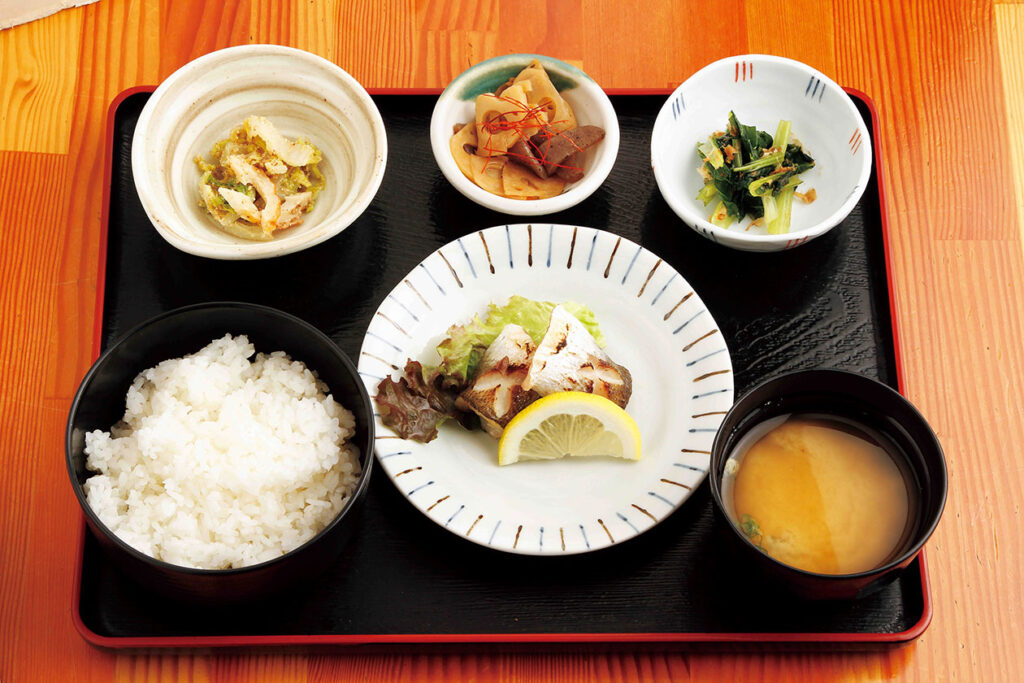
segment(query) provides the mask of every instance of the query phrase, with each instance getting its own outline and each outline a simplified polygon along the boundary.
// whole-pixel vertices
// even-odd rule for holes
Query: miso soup
[[[887,440],[855,423],[831,416],[791,415],[767,421],[743,437],[726,463],[722,489],[723,502],[736,524],[751,541],[769,555],[790,566],[821,574],[849,574],[872,570],[897,557],[912,529],[917,490],[910,482],[905,460]]]

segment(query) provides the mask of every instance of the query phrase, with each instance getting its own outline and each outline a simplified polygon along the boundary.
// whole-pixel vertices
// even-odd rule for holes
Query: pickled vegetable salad
[[[197,156],[195,162],[202,173],[199,185],[200,203],[226,232],[241,238],[264,241],[272,239],[276,231],[288,229],[301,223],[303,215],[312,209],[317,195],[326,183],[317,166],[322,158],[321,152],[306,139],[290,140],[281,134],[267,118],[251,115],[225,139],[216,143],[211,150],[212,164]]]
[[[764,225],[768,234],[783,234],[789,231],[794,197],[808,203],[815,199],[814,189],[803,195],[795,190],[801,182],[800,175],[814,166],[814,161],[803,149],[801,143],[791,135],[791,121],[780,121],[774,137],[754,127],[740,124],[734,113],[730,112],[726,132],[717,131],[696,147],[702,163],[699,170],[706,183],[697,196],[706,206],[717,199],[710,221],[716,226],[727,228],[735,221],[751,216],[755,225]]]

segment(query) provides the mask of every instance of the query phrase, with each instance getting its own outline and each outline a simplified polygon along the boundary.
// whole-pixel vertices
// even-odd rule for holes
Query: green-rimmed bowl
[[[587,198],[603,183],[614,164],[619,145],[619,126],[613,106],[602,88],[582,70],[565,62],[546,56],[530,54],[513,54],[491,58],[471,67],[455,78],[438,98],[431,118],[430,137],[433,154],[440,169],[451,184],[466,197],[483,206],[507,214],[525,216],[549,214],[572,207]],[[478,95],[494,91],[501,84],[518,73],[534,59],[539,59],[555,86],[573,109],[579,125],[597,125],[605,130],[605,138],[597,145],[587,150],[583,180],[567,185],[565,191],[557,197],[535,200],[512,199],[495,195],[478,186],[462,174],[450,152],[449,141],[455,125],[475,120],[475,99]]]

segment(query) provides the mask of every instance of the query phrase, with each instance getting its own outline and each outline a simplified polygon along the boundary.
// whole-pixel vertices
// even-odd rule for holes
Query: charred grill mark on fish
[[[528,334],[519,325],[509,324],[502,330],[485,352],[478,367],[477,373],[469,387],[461,393],[456,401],[456,407],[465,410],[470,410],[478,415],[486,432],[495,438],[499,438],[504,428],[517,413],[540,396],[522,385],[527,377],[536,346]]]
[[[600,347],[582,324],[562,306],[556,306],[552,313],[547,332],[537,348],[532,365],[524,386],[542,395],[563,391],[581,390],[608,398],[621,407],[625,407],[631,395],[632,377],[627,369],[614,363]]]

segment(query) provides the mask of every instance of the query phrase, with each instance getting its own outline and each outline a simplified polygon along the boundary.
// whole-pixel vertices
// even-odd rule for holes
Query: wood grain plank
[[[1020,502],[1024,493],[1018,456],[1005,445],[1018,443],[1024,436],[1022,417],[1024,358],[1020,345],[999,343],[1024,334],[1019,312],[1024,309],[1024,260],[1019,249],[1008,249],[1001,241],[936,242],[919,257],[933,269],[934,306],[921,307],[914,319],[922,337],[943,349],[943,356],[957,359],[956,363],[927,362],[925,353],[907,359],[907,372],[918,380],[907,390],[935,427],[945,449],[950,476],[950,491],[946,512],[929,550],[936,602],[945,607],[936,616],[960,643],[984,644],[992,651],[979,660],[972,648],[922,648],[920,654],[938,677],[969,669],[981,680],[996,680],[1014,669],[1012,634],[1020,628],[1024,598],[1021,582],[1024,577],[1019,561],[1024,551],[1017,528],[1020,518]],[[988,280],[1000,283],[998,294],[978,298],[976,289],[965,284]],[[972,411],[968,406],[988,405],[987,411]]]
[[[213,680],[210,671],[211,658],[202,656],[183,657],[172,654],[157,655],[117,656],[112,679],[115,683],[129,683],[133,681],[145,681],[149,683],[206,683]]]
[[[250,22],[251,10],[249,0],[223,0],[216,2],[206,2],[202,0],[160,0],[159,11],[161,33],[159,41],[150,44],[147,52],[153,51],[152,45],[159,45],[159,79],[145,82],[155,84],[189,61],[216,49],[259,41],[251,31]]]
[[[904,229],[892,231],[900,253],[906,253],[914,233],[924,231],[929,239],[1017,239],[1012,186],[1004,183],[989,184],[982,193],[954,192],[950,188],[968,187],[978,180],[973,169],[957,160],[983,158],[994,164],[992,173],[1002,176],[1012,173],[1004,139],[982,132],[1003,130],[1003,105],[993,13],[989,2],[921,3],[849,3],[838,3],[836,23],[845,28],[835,35],[839,83],[863,90],[876,99],[882,121],[881,132],[889,169],[889,210]]]
[[[47,390],[54,395],[69,397],[91,361],[91,345],[81,341],[92,339],[97,266],[99,254],[103,194],[107,112],[115,96],[128,87],[142,83],[156,83],[159,78],[159,15],[154,3],[138,5],[128,0],[113,0],[85,7],[84,39],[81,48],[79,93],[71,126],[70,157],[76,162],[69,168],[68,183],[79,191],[67,193],[66,229],[59,254],[60,280],[66,288],[53,311],[63,323],[57,330],[53,345],[65,356]]]
[[[674,88],[700,68],[719,59],[748,52],[748,31],[743,1],[725,0],[715,3],[712,11],[695,3],[672,2],[643,4],[641,11],[607,0],[585,0],[582,15],[586,28],[582,32],[584,36],[584,68],[604,88],[657,87]]]
[[[1021,39],[1024,34],[1024,4],[1020,5],[999,5],[994,8],[994,15],[1001,67],[1004,115],[1008,124],[1008,130],[1024,131],[1024,51],[1021,47]],[[1012,161],[1011,165],[1015,195],[1013,204],[1017,209],[1018,226],[1024,229],[1024,138],[1020,135],[1008,135],[1006,140]]]
[[[748,49],[749,53],[777,55],[803,62],[817,69],[835,80],[836,73],[835,48],[835,25],[832,7],[827,4],[811,0],[788,0],[782,3],[775,0],[756,0],[745,3]],[[816,40],[807,40],[810,35],[816,36]]]
[[[500,14],[497,0],[487,0],[479,3],[465,2],[450,3],[443,0],[416,0],[412,60],[414,85],[418,87],[443,87],[468,66],[501,53],[523,51],[504,45],[499,49],[498,43]],[[518,3],[506,3],[503,7],[519,7]]]
[[[68,149],[70,124],[78,71],[74,67],[82,32],[83,9],[69,9],[47,19],[0,31],[0,114],[0,150],[48,153],[66,153]]]
[[[564,0],[560,2],[548,2],[544,0],[526,0],[513,3],[501,3],[498,7],[498,32],[499,40],[496,44],[496,53],[530,53],[550,55],[563,60],[579,60],[583,57],[584,33],[578,28],[584,21],[582,0]],[[499,31],[501,26],[517,28],[512,31]]]
[[[319,55],[331,61],[335,61],[337,57],[337,44],[335,39],[340,21],[340,3],[336,0],[326,0],[313,3],[298,3],[290,6],[295,15],[292,24],[292,33],[287,44]]]
[[[1,446],[7,467],[6,484],[18,495],[4,499],[27,503],[13,518],[6,508],[0,522],[3,539],[13,539],[17,530],[21,539],[11,551],[19,553],[11,558],[0,558],[0,574],[3,578],[0,594],[0,630],[5,638],[0,649],[0,668],[5,680],[44,681],[68,680],[68,663],[83,661],[94,651],[74,632],[69,617],[73,575],[69,570],[68,549],[76,546],[80,513],[67,485],[67,476],[62,467],[63,431],[67,415],[67,401],[33,397],[42,377],[28,378],[18,392],[22,399],[9,414],[6,409],[2,425],[6,433]],[[110,680],[109,664],[101,661],[91,667],[86,680]],[[24,429],[30,423],[33,430]]]
[[[35,540],[23,531],[32,528],[32,521],[40,516],[34,482],[56,468],[46,466],[61,452],[58,442],[22,426],[48,423],[41,384],[49,362],[47,344],[53,320],[39,303],[53,303],[56,265],[52,256],[60,239],[60,231],[10,227],[0,232],[0,281],[6,284],[0,289],[0,306],[6,320],[19,322],[0,326],[0,367],[4,368],[5,388],[0,398],[0,448],[6,473],[0,480],[0,526],[3,540],[0,549],[0,603],[11,610],[4,610],[0,619],[0,640],[15,652],[32,638],[22,627],[32,614],[29,570],[36,560],[30,552]],[[64,183],[68,166],[64,156],[0,152],[0,206],[10,207],[11,215],[36,215],[51,227],[64,224],[64,207],[58,202],[47,202],[44,211],[36,212],[37,197],[44,196],[51,182]],[[46,241],[46,248],[28,245],[38,240]],[[40,448],[58,446],[47,453]]]
[[[970,182],[966,168],[952,160],[978,154],[996,160],[998,177],[1012,177],[1003,141],[981,140],[974,133],[955,141],[949,131],[1007,130],[989,3],[957,3],[938,6],[874,5],[841,5],[836,21],[847,27],[836,35],[839,80],[871,93],[879,106],[889,192],[888,204],[907,393],[931,421],[945,447],[950,467],[950,495],[945,517],[928,549],[936,613],[932,628],[916,643],[912,677],[918,680],[949,680],[968,670],[974,680],[1005,680],[1014,667],[1002,642],[1002,629],[1020,628],[1019,570],[1006,564],[1006,557],[1020,557],[1020,546],[1006,538],[1019,519],[1020,469],[1001,445],[1020,439],[1020,406],[1015,387],[1020,385],[1019,328],[1022,299],[1019,231],[1011,182],[990,184],[991,193],[950,193],[950,189]],[[994,472],[1006,473],[998,483],[991,478]],[[927,181],[942,173],[942,184]]]
[[[23,164],[20,172],[0,173],[0,177],[16,183],[3,204],[14,209],[4,215],[2,237],[11,247],[0,249],[6,274],[1,303],[4,318],[18,323],[4,326],[4,347],[18,354],[19,363],[4,367],[3,400],[16,408],[3,411],[0,447],[10,474],[4,479],[30,500],[15,510],[27,519],[0,519],[4,539],[23,537],[25,570],[13,572],[8,559],[1,560],[4,593],[0,593],[0,622],[5,633],[14,632],[17,636],[4,639],[0,670],[11,671],[11,680],[67,680],[69,663],[91,661],[84,679],[110,680],[113,657],[98,655],[75,632],[70,621],[71,571],[69,550],[77,545],[81,517],[62,468],[63,430],[70,398],[91,359],[92,316],[102,200],[105,112],[115,93],[142,77],[156,80],[156,61],[147,50],[158,32],[156,7],[119,0],[112,0],[42,20],[40,30],[54,30],[44,25],[77,17],[82,40],[62,67],[76,74],[74,109],[69,122],[60,123],[68,132],[68,155],[54,162],[37,155],[14,155],[2,163]],[[50,126],[63,120],[63,111],[55,109],[38,113]],[[16,596],[7,595],[7,585],[15,586]],[[21,378],[13,368],[22,368],[27,374]],[[54,192],[55,188],[75,188],[71,191]]]
[[[415,40],[414,35],[414,8],[411,0],[390,0],[381,9],[370,3],[347,2],[341,3],[337,30],[334,37],[336,48],[336,63],[351,74],[366,87],[411,87],[418,84],[414,81]]]
[[[1021,629],[1023,549],[1018,534],[1024,473],[1011,446],[1024,440],[1021,343],[1024,312],[1022,161],[1019,139],[989,133],[1021,130],[1021,8],[979,0],[944,3],[839,0],[832,3],[681,3],[652,0],[637,13],[609,0],[489,2],[412,0],[287,3],[267,0],[104,2],[0,33],[0,150],[0,184],[0,450],[6,470],[0,481],[0,671],[3,680],[237,681],[242,680],[709,680],[1014,680],[1024,661],[1012,638]],[[263,41],[296,45],[335,60],[368,86],[442,86],[469,64],[506,51],[539,50],[580,64],[605,87],[671,87],[713,59],[759,49],[796,57],[873,96],[879,108],[889,194],[888,208],[908,393],[938,430],[951,465],[949,511],[928,549],[936,619],[915,646],[884,654],[819,654],[607,653],[521,654],[116,656],[87,647],[70,626],[69,603],[75,507],[59,464],[64,413],[89,357],[100,222],[105,109],[117,91],[137,83],[154,83],[190,59],[227,45]],[[977,183],[965,161],[974,154],[1001,164],[983,192],[950,193],[948,188]],[[74,191],[54,202],[38,202],[39,183],[18,184],[20,178],[62,178]],[[561,28],[576,14],[578,32]],[[787,18],[774,25],[768,13]]]

